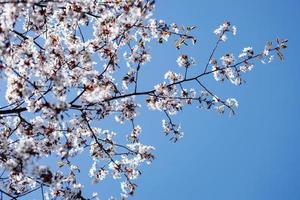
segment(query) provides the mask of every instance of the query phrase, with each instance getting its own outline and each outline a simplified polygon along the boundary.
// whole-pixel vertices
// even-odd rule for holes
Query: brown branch
[[[222,40],[221,39],[225,32],[224,30],[221,35],[219,37],[210,55],[204,70],[204,73],[206,73],[207,69],[212,58],[219,44]]]
[[[26,107],[22,107],[22,108],[13,109],[5,110],[0,110],[0,115],[7,114],[16,113],[20,113],[28,110],[27,109]]]
[[[19,36],[24,40],[28,40],[29,38],[23,34],[15,30],[11,30],[12,32]],[[45,50],[43,47],[34,40],[33,39],[34,44],[38,46],[41,50]]]
[[[264,55],[263,53],[260,53],[252,57],[250,57],[239,62],[230,66],[220,68],[206,72],[204,72],[196,76],[190,78],[186,78],[180,81],[168,84],[167,87],[174,86],[172,85],[177,85],[188,82],[195,81],[203,76],[209,75],[210,74],[214,72],[221,71],[227,68],[236,68],[237,66],[242,64],[250,60],[260,57]],[[155,93],[155,89],[151,90],[150,90],[142,92],[134,92],[117,96],[114,96],[104,100],[105,102],[109,102],[115,100],[133,96],[141,96],[145,95],[154,94]],[[0,116],[1,114],[5,114],[18,113],[23,112],[27,110],[24,106],[23,108],[14,109],[4,110],[0,110]],[[87,105],[76,105],[72,104],[70,108],[73,109],[81,109],[82,107],[87,106],[87,107],[96,105],[98,103],[91,103]],[[269,52],[280,49],[278,48],[280,47],[275,47],[269,50],[271,51]],[[102,73],[106,71],[106,68]]]

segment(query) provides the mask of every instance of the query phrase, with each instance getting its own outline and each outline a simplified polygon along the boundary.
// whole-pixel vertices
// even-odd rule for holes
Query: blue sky
[[[281,37],[289,39],[288,48],[285,52],[285,62],[280,62],[276,60],[271,64],[265,65],[258,63],[252,72],[245,75],[247,83],[238,87],[231,84],[214,82],[211,77],[204,80],[206,85],[212,89],[222,98],[236,97],[240,105],[235,116],[221,115],[215,112],[198,109],[194,106],[187,107],[173,119],[181,123],[185,134],[184,138],[174,145],[162,133],[161,124],[164,114],[157,112],[148,112],[145,108],[136,121],[143,127],[143,142],[156,146],[154,163],[149,167],[144,167],[142,175],[137,182],[138,186],[136,194],[132,199],[137,200],[169,199],[176,200],[186,199],[213,200],[300,200],[300,127],[299,82],[300,70],[297,58],[299,54],[297,50],[300,44],[300,11],[300,2],[296,0],[255,0],[249,1],[217,0],[209,1],[189,0],[185,1],[173,0],[157,1],[154,16],[165,20],[169,23],[174,22],[187,25],[195,25],[199,28],[194,32],[198,39],[197,45],[179,50],[173,48],[172,37],[169,44],[161,46],[156,44],[151,46],[152,62],[143,68],[140,75],[140,80],[144,80],[143,87],[148,88],[163,80],[163,73],[170,69],[180,70],[176,65],[176,57],[182,53],[188,53],[196,59],[198,64],[193,71],[203,70],[216,39],[213,30],[226,19],[238,27],[237,37],[232,37],[219,48],[216,55],[220,56],[228,51],[237,54],[245,47],[252,46],[258,50],[262,50],[266,42]],[[108,180],[94,187],[103,199],[120,192],[119,185]],[[112,123],[103,123],[100,127],[123,131],[129,127],[117,127]],[[88,169],[91,163],[83,161],[82,165]],[[34,194],[29,198],[39,199],[41,194]],[[84,179],[87,174],[81,174]]]
[[[218,56],[228,51],[238,54],[243,47],[252,46],[258,50],[262,49],[266,41],[273,40],[277,37],[289,38],[289,47],[285,52],[285,62],[276,61],[268,65],[257,64],[253,71],[245,75],[247,83],[239,87],[233,85],[214,82],[208,79],[207,84],[223,97],[236,97],[239,101],[240,105],[234,117],[223,116],[193,107],[187,108],[176,118],[182,125],[186,136],[176,144],[169,143],[167,138],[160,136],[159,117],[143,118],[148,121],[144,126],[145,139],[156,146],[157,158],[151,167],[145,169],[138,182],[140,186],[134,199],[170,199],[179,200],[183,199],[224,200],[300,200],[300,131],[299,80],[300,72],[297,49],[300,44],[299,38],[300,2],[296,0],[283,1],[277,0],[266,0],[240,1],[226,0],[200,1],[196,0],[182,1],[163,0],[157,1],[155,15],[170,22],[197,25],[198,44],[191,48],[184,48],[180,51],[172,50],[168,47],[153,47],[153,59],[145,76],[151,75],[152,79],[156,79],[157,70],[162,70],[172,69],[176,64],[174,60],[179,53],[189,52],[198,62],[197,68],[201,69],[206,61],[215,40],[212,31],[225,20],[229,20],[238,27],[237,37],[231,37],[217,52]]]

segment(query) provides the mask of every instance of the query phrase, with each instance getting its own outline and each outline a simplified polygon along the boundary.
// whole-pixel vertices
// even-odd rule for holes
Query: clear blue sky
[[[203,67],[215,39],[212,31],[225,20],[229,20],[238,27],[238,32],[236,37],[230,39],[217,53],[221,54],[228,50],[237,54],[243,47],[250,46],[260,50],[264,45],[266,41],[280,37],[289,38],[289,48],[285,51],[286,59],[283,63],[276,61],[269,65],[258,64],[254,70],[246,75],[247,84],[238,87],[227,84],[219,84],[208,80],[208,84],[224,97],[235,97],[239,100],[240,106],[237,111],[237,115],[233,117],[221,116],[214,112],[198,110],[193,107],[186,109],[177,119],[181,122],[185,132],[185,136],[181,141],[174,145],[170,143],[160,135],[159,119],[148,118],[148,122],[143,128],[147,139],[156,145],[157,158],[151,167],[145,169],[143,174],[138,181],[140,186],[134,199],[142,200],[163,199],[179,200],[183,199],[218,200],[300,200],[300,126],[299,84],[300,76],[299,56],[300,34],[300,1],[294,0],[254,0],[250,1],[216,0],[209,1],[189,0],[185,1],[163,0],[157,2],[156,17],[165,19],[170,22],[198,25],[197,35],[199,39],[197,46],[190,49],[186,48],[180,52],[189,52],[198,60],[199,68]],[[149,71],[159,68],[169,69],[175,66],[174,58],[180,53],[176,51],[167,51],[168,48],[153,48],[153,59]]]
[[[165,71],[176,68],[176,59],[179,54],[189,52],[198,62],[197,68],[202,71],[216,38],[212,33],[215,28],[225,20],[229,20],[238,27],[237,37],[232,37],[216,52],[219,56],[228,51],[238,54],[243,47],[252,46],[258,50],[262,49],[266,41],[273,40],[277,37],[289,38],[288,48],[285,52],[286,59],[283,63],[276,61],[268,65],[257,64],[254,70],[245,76],[247,83],[239,87],[228,84],[223,84],[207,79],[206,84],[223,98],[234,97],[238,100],[240,105],[235,116],[220,115],[215,112],[196,109],[195,106],[187,107],[175,118],[177,122],[181,122],[185,134],[184,138],[175,144],[169,142],[167,137],[162,136],[161,120],[164,116],[159,112],[142,113],[137,121],[143,128],[143,141],[156,147],[156,158],[152,166],[143,168],[143,173],[137,182],[139,186],[133,200],[159,200],[163,199],[182,200],[187,199],[198,200],[300,200],[300,119],[299,90],[300,82],[299,53],[297,49],[300,45],[300,0],[254,0],[250,1],[216,0],[207,1],[195,0],[158,0],[154,16],[168,21],[199,26],[195,33],[198,38],[198,42],[196,46],[178,51],[171,47],[173,42],[165,46],[154,45],[151,49],[153,55],[152,62],[141,71],[140,80],[144,79],[148,86],[157,83],[162,80]],[[118,184],[107,181],[94,187],[105,200],[110,194],[118,194],[120,190]],[[30,199],[40,199],[40,194],[34,194]],[[81,162],[86,168],[90,167],[91,162]],[[105,128],[120,129],[109,124]]]

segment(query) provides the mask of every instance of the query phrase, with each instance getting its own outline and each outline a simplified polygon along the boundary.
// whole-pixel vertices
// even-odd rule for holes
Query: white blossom
[[[238,107],[238,103],[236,99],[232,98],[230,98],[226,100],[226,102],[228,105],[229,106],[234,108]]]

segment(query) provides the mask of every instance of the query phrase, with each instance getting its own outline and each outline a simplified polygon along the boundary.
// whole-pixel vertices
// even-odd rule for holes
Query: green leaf
[[[283,49],[287,48],[287,45],[283,44],[282,45],[281,43],[280,48]]]
[[[196,28],[196,26],[189,26],[188,25],[187,30],[190,31]]]

